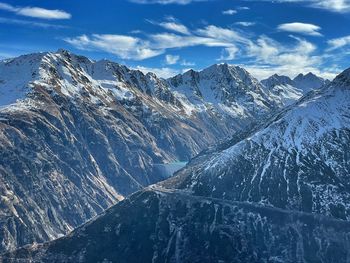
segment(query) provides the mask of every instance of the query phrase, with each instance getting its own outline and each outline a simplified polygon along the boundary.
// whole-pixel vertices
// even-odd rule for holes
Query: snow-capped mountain
[[[312,90],[317,89],[325,85],[329,84],[330,81],[317,76],[314,74],[310,72],[308,74],[304,75],[305,74],[300,74],[293,79],[294,82],[296,87],[304,91],[304,93],[306,93]]]
[[[185,184],[193,190],[195,194],[234,200],[256,202],[285,209],[290,209],[323,214],[346,220],[350,218],[348,179],[350,164],[346,155],[349,136],[350,119],[348,114],[350,110],[350,79],[348,70],[339,75],[331,84],[320,90],[310,93],[291,108],[279,114],[271,121],[267,127],[258,131],[252,135],[248,135],[246,139],[232,145],[220,152],[213,154],[200,169],[198,167]]]
[[[24,259],[40,262],[101,262],[105,261],[138,262],[140,258],[147,262],[331,262],[345,263],[349,260],[350,208],[350,193],[349,182],[350,160],[348,155],[350,142],[350,68],[339,75],[334,81],[320,89],[309,93],[296,103],[272,117],[266,125],[258,125],[253,130],[243,131],[228,142],[205,151],[194,159],[174,177],[136,193],[108,210],[101,216],[61,239],[41,245],[24,248],[3,256],[4,262],[19,262]]]
[[[217,64],[198,72],[191,70],[181,75],[175,76],[167,81],[176,95],[186,104],[190,104],[194,105],[195,109],[204,109],[206,104],[211,104],[222,110],[231,112],[233,109],[243,117],[247,115],[250,116],[256,116],[264,114],[272,108],[276,106],[274,101],[269,98],[268,94],[265,93],[261,84],[243,68],[226,64]]]
[[[293,80],[286,76],[282,76],[275,74],[270,77],[266,79],[261,81],[271,98],[278,103],[280,107],[287,106],[295,102],[299,99],[304,95],[313,90],[319,89],[330,82],[321,78],[309,72],[307,75],[300,74]]]
[[[160,172],[159,165],[188,160],[207,147],[222,140],[268,116],[278,108],[278,104],[265,93],[261,84],[242,68],[226,65],[215,65],[201,72],[189,72],[168,80],[159,79],[152,73],[146,74],[106,60],[96,61],[60,50],[54,53],[39,53],[22,56],[0,62],[0,204],[2,208],[0,216],[0,250],[12,249],[25,244],[45,241],[65,234],[131,193],[165,178]]]
[[[282,76],[275,74],[274,75],[270,77],[267,79],[261,81],[261,82],[265,87],[266,89],[275,100],[279,102],[279,105],[287,106],[295,102],[303,96],[305,92],[302,90],[296,87],[296,83],[287,76]]]

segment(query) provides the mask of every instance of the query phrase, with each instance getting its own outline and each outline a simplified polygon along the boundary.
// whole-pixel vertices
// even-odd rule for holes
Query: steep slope
[[[243,140],[238,136],[227,143],[208,150],[191,161],[189,165],[174,177],[137,193],[108,210],[104,215],[74,231],[68,236],[46,244],[24,248],[2,256],[3,262],[18,262],[29,259],[38,262],[138,262],[141,257],[146,262],[342,262],[348,262],[350,229],[349,214],[349,167],[348,146],[350,142],[350,69],[341,74],[330,84],[322,89],[309,94],[300,101],[276,116],[264,127],[257,127],[255,132],[242,133]]]
[[[326,80],[317,76],[312,73],[308,73],[307,75],[300,74],[293,80],[286,76],[282,76],[275,74],[270,77],[260,82],[264,85],[266,92],[270,93],[270,98],[277,102],[281,106],[279,107],[287,106],[295,102],[299,99],[304,95],[313,90],[319,89],[328,84],[329,84],[329,80]]]
[[[204,262],[246,262],[253,263],[336,262],[340,263],[347,262],[349,250],[349,241],[350,223],[342,221],[306,213],[276,209],[247,203],[228,201],[204,197],[198,197],[177,191],[173,193],[154,189],[150,191],[142,191],[123,201],[110,209],[103,215],[90,223],[80,227],[66,237],[41,245],[20,249],[12,253],[0,256],[3,262],[21,262],[25,261],[58,263],[69,262],[118,262],[122,263],[139,262],[173,262],[195,263]]]
[[[267,127],[239,142],[234,142],[230,145],[226,145],[226,149],[212,154],[199,166],[194,171],[190,169],[179,178],[177,183],[180,188],[189,188],[197,195],[201,195],[234,200],[257,202],[282,208],[322,214],[346,220],[350,219],[349,200],[350,196],[348,179],[350,164],[348,154],[350,120],[349,116],[350,108],[350,79],[348,70],[339,75],[331,84],[322,89],[309,94],[290,109],[279,114],[269,123]]]
[[[264,92],[263,86],[243,68],[226,64],[217,64],[198,72],[191,70],[183,74],[181,74],[167,80],[171,89],[174,93],[184,105],[191,105],[191,108],[197,111],[202,111],[211,108],[216,114],[233,115],[238,117],[238,120],[244,120],[263,116],[273,108],[276,108],[276,102],[270,98],[269,94]]]
[[[303,95],[307,93],[296,87],[296,83],[287,76],[280,76],[276,74],[275,74],[267,79],[261,81],[261,83],[265,86],[267,90],[275,100],[279,102],[279,105],[287,106],[295,102],[303,96]]]
[[[145,186],[166,178],[159,173],[161,164],[181,161],[186,161],[209,145],[217,142],[250,125],[256,121],[256,116],[265,117],[277,108],[276,104],[263,94],[257,81],[243,69],[235,68],[239,75],[223,74],[220,66],[215,66],[210,70],[212,79],[227,79],[226,86],[211,86],[218,92],[231,91],[230,97],[220,96],[220,102],[214,104],[206,98],[198,108],[184,94],[187,88],[183,86],[184,93],[174,92],[168,81],[157,78],[153,73],[145,74],[106,60],[96,62],[60,49],[57,53],[31,54],[0,62],[0,208],[0,250],[12,249],[29,243],[46,241],[64,234],[86,221],[121,199]],[[235,90],[240,93],[240,100],[232,104]]]

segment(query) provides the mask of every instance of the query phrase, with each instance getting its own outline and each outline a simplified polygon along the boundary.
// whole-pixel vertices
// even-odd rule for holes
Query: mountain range
[[[275,114],[264,124],[257,125],[249,131],[243,132],[226,142],[210,148],[191,160],[187,166],[169,179],[141,190],[107,210],[104,214],[77,229],[65,237],[40,245],[26,247],[4,256],[4,262],[15,262],[24,258],[39,262],[139,262],[141,256],[144,262],[348,262],[350,225],[349,220],[349,167],[348,146],[350,142],[350,68],[337,76],[335,80],[320,89],[309,93],[296,103]]]
[[[226,64],[218,64],[198,72],[192,70],[168,79],[161,79],[152,73],[146,74],[106,60],[96,61],[62,50],[52,53],[36,53],[0,62],[0,196],[0,230],[1,250],[11,250],[24,245],[51,240],[66,234],[118,202],[100,217],[74,231],[66,237],[45,245],[17,251],[10,257],[32,257],[36,260],[54,262],[88,260],[102,262],[115,256],[137,262],[130,254],[142,249],[135,255],[153,258],[155,262],[176,261],[180,258],[197,259],[208,258],[208,262],[231,256],[221,250],[229,251],[231,247],[219,246],[223,242],[237,249],[240,260],[266,260],[266,253],[277,254],[288,246],[295,246],[297,252],[286,255],[283,261],[303,256],[298,244],[303,236],[298,228],[280,236],[281,248],[267,245],[281,224],[295,224],[294,218],[305,224],[308,231],[319,231],[316,237],[328,244],[338,244],[343,236],[333,222],[347,226],[348,208],[345,204],[348,199],[346,141],[348,137],[348,72],[344,72],[331,83],[312,74],[300,75],[293,80],[287,77],[274,75],[261,83],[242,68]],[[158,167],[181,161],[191,162],[174,177],[150,188],[142,189],[167,178],[168,174],[162,174]],[[312,244],[315,253],[309,256],[329,258],[323,247]],[[252,243],[263,254],[251,255]],[[261,241],[254,231],[263,231],[267,236]],[[153,240],[146,246],[138,246],[142,240]],[[188,246],[193,243],[197,245],[192,252]],[[325,235],[334,231],[334,238]],[[203,244],[208,250],[199,251]],[[248,221],[253,224],[244,230]],[[283,217],[278,223],[275,217]],[[112,242],[101,242],[107,238]],[[131,197],[120,201],[135,192]],[[231,229],[233,223],[238,227]]]

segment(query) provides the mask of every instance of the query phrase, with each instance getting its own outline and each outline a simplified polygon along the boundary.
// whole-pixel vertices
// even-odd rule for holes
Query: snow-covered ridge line
[[[76,55],[62,49],[55,52],[47,52],[30,54],[11,59],[0,61],[0,107],[4,108],[17,102],[22,106],[16,108],[24,108],[27,104],[22,102],[32,91],[34,86],[41,86],[51,90],[55,86],[59,86],[59,90],[54,90],[72,98],[81,97],[81,94],[87,92],[91,101],[97,104],[104,100],[109,101],[114,99],[121,100],[132,100],[140,91],[153,97],[167,102],[171,101],[173,106],[183,111],[188,115],[208,109],[208,105],[212,105],[221,114],[226,114],[241,117],[251,116],[253,112],[265,111],[270,107],[283,107],[299,99],[302,91],[289,88],[282,92],[265,88],[262,84],[243,68],[226,64],[216,64],[198,72],[191,70],[185,73],[166,80],[159,78],[153,73],[144,74],[138,70],[130,69],[117,63],[106,60],[94,61],[82,56]],[[86,85],[91,85],[90,89],[86,91]]]

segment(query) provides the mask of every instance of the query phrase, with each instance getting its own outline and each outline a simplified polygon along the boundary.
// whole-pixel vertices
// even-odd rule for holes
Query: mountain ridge
[[[3,92],[16,91],[2,105],[0,112],[0,158],[1,184],[0,189],[2,212],[0,216],[1,250],[9,250],[29,243],[46,241],[65,234],[131,193],[165,178],[155,165],[188,160],[208,146],[231,136],[236,132],[245,129],[253,123],[279,109],[277,105],[267,97],[258,97],[264,92],[258,81],[244,71],[228,66],[226,70],[232,70],[230,74],[218,73],[218,77],[207,86],[200,87],[211,93],[217,86],[229,91],[213,103],[202,99],[193,104],[187,97],[176,94],[166,80],[159,79],[153,74],[146,74],[106,60],[96,61],[61,50],[55,53],[50,52],[27,55],[0,62],[0,101],[5,97]],[[237,90],[231,86],[241,88],[239,101],[229,93]],[[226,77],[230,77],[232,72],[234,78],[227,82]],[[249,87],[250,82],[256,86]]]
[[[350,119],[348,113],[350,109],[350,69],[340,74],[329,84],[304,96],[301,100],[278,113],[256,131],[231,141],[229,145],[205,155],[197,157],[173,177],[158,184],[138,192],[106,211],[104,215],[74,231],[67,237],[35,247],[27,247],[2,256],[5,262],[15,262],[24,258],[44,262],[66,262],[73,260],[80,262],[96,262],[122,260],[136,262],[141,255],[146,261],[161,262],[169,261],[198,262],[326,262],[347,262],[349,255],[350,188],[348,182],[350,166],[347,147],[350,141]]]

